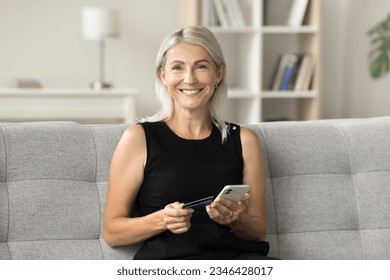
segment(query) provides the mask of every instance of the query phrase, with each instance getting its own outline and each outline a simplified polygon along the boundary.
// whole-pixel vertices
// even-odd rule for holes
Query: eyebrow
[[[201,59],[194,62],[194,64],[196,64],[200,63],[205,62],[210,64],[210,61],[206,59]],[[171,62],[170,65],[175,64],[186,64],[182,61],[178,60],[175,60]]]

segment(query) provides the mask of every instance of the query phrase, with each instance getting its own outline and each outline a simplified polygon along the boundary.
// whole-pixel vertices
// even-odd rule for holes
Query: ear
[[[221,64],[218,70],[217,75],[218,84],[217,82],[218,85],[222,80],[225,74],[226,68],[224,64]]]
[[[160,80],[164,86],[166,86],[165,73],[165,72],[162,67],[159,67],[158,72],[158,73]]]

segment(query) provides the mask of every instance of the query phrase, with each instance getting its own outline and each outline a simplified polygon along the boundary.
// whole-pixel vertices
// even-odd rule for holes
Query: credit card
[[[190,202],[184,204],[183,208],[191,208],[195,210],[203,208],[208,205],[213,201],[213,196],[209,196],[201,199]]]

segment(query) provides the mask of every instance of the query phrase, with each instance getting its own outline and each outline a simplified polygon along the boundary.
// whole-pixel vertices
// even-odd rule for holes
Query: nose
[[[187,70],[185,74],[184,81],[184,83],[189,85],[194,84],[197,82],[197,79],[195,74],[193,70],[191,69],[192,70]]]

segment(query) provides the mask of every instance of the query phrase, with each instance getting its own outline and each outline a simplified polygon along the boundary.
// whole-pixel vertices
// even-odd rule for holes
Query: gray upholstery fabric
[[[90,260],[103,259],[102,251],[98,239],[60,239],[58,240],[26,241],[20,242],[9,242],[10,251],[13,259],[25,260],[38,259],[59,259],[63,260],[74,259],[79,260],[83,259]]]
[[[267,123],[257,126],[249,126],[258,134],[264,148],[269,169],[267,173],[267,197],[269,241],[271,245],[271,254],[284,259],[390,259],[389,239],[390,238],[390,118],[383,118],[297,122]]]
[[[0,124],[0,258],[5,259],[100,259],[131,258],[138,246],[131,246],[118,249],[110,249],[102,239],[102,221],[107,189],[108,172],[112,154],[121,136],[127,125],[107,125],[85,126],[70,122],[40,122],[19,124]]]
[[[249,126],[258,134],[266,165],[268,237],[271,247],[270,255],[284,259],[390,259],[390,117],[367,119],[324,120],[320,121],[265,123]],[[131,259],[141,244],[111,248],[102,240],[102,223],[107,190],[109,168],[112,154],[122,134],[128,125],[96,125],[86,126],[71,122],[38,122],[30,123],[0,124],[0,259]]]

